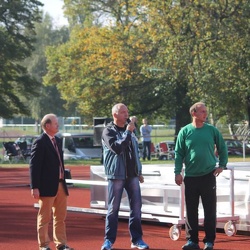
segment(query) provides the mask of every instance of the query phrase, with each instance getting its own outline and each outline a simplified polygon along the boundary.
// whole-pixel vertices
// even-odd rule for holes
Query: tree
[[[2,0],[0,4],[0,45],[1,43],[0,52],[0,116],[4,118],[10,118],[17,114],[29,114],[29,110],[25,103],[36,91],[36,80],[29,75],[28,74],[26,69],[21,62],[32,53],[34,38],[35,38],[34,23],[40,21],[41,19],[39,8],[42,4],[38,1],[34,0],[20,1],[22,0],[10,1],[4,1]]]
[[[246,114],[246,102],[249,91],[248,89],[249,75],[246,65],[248,65],[249,59],[249,15],[250,13],[248,1],[188,1],[147,1],[141,1],[145,8],[149,22],[144,26],[149,25],[150,32],[154,34],[154,38],[155,43],[161,43],[162,51],[158,54],[159,68],[171,70],[171,82],[176,82],[176,91],[185,94],[190,99],[189,103],[201,100],[205,101],[213,115],[215,121],[227,114],[227,121],[232,122],[236,120],[241,120]],[[182,107],[188,104],[185,97],[177,99],[176,113],[178,114],[178,106]],[[180,119],[181,125],[184,126],[187,119]],[[176,134],[180,127],[178,125]]]
[[[204,3],[196,7],[199,18],[199,26],[205,25],[206,29],[203,29],[203,33],[200,32],[199,41],[196,54],[197,56],[193,66],[191,74],[193,79],[190,83],[190,88],[194,90],[189,92],[193,95],[198,93],[208,104],[213,114],[215,121],[222,117],[226,118],[228,124],[233,124],[245,119],[250,120],[248,99],[249,95],[249,73],[248,69],[249,61],[249,24],[250,6],[248,1],[236,1],[220,2],[216,3]],[[206,19],[211,21],[205,21]]]
[[[76,1],[68,0],[64,0],[64,9],[65,9],[64,13],[68,20],[70,27],[72,28],[76,26],[84,27],[87,26],[92,26],[94,19],[92,11],[90,7],[90,4],[88,0],[74,0]]]
[[[228,122],[232,122],[234,118],[240,119],[247,114],[245,106],[250,97],[248,88],[249,74],[247,68],[249,64],[249,4],[247,0],[235,1],[193,1],[187,0],[177,1],[121,0],[117,1],[105,0],[84,1],[78,0],[77,4],[86,3],[87,9],[93,13],[104,13],[109,15],[110,23],[103,27],[97,26],[81,27],[73,29],[69,43],[57,48],[51,48],[48,52],[48,73],[45,79],[45,83],[57,85],[64,99],[70,104],[75,103],[82,114],[90,116],[97,115],[105,115],[116,101],[122,101],[126,103],[133,114],[142,114],[156,116],[164,114],[166,118],[176,117],[176,135],[181,127],[187,124],[190,120],[188,109],[192,103],[200,100],[204,101],[213,113],[213,118],[215,122],[227,114]],[[237,114],[237,106],[233,104],[238,98],[240,110]]]
[[[32,118],[38,121],[47,113],[54,113],[60,116],[64,116],[67,112],[64,107],[65,101],[61,99],[60,94],[55,86],[47,86],[43,85],[43,78],[47,72],[47,65],[45,53],[47,47],[54,45],[57,46],[64,43],[68,41],[69,35],[69,31],[67,27],[63,27],[54,29],[52,19],[47,13],[43,15],[43,19],[41,23],[35,23],[36,38],[36,42],[32,45],[34,46],[34,50],[29,58],[26,59],[24,63],[26,66],[30,75],[31,75],[36,79],[39,84],[37,87],[38,96],[35,98],[31,98],[28,102],[28,106],[30,107]]]

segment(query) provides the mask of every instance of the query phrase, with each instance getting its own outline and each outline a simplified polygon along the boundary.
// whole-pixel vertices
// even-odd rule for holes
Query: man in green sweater
[[[200,249],[199,244],[199,232],[198,234],[199,221],[198,212],[199,200],[200,196],[204,211],[204,224],[205,236],[203,240],[204,244],[204,250],[213,250],[213,247],[216,236],[216,178],[226,167],[228,160],[228,154],[226,146],[222,136],[218,129],[211,125],[206,123],[207,115],[207,110],[205,104],[201,102],[198,102],[191,106],[190,111],[192,118],[192,122],[181,129],[177,138],[175,150],[175,181],[177,185],[181,185],[184,180],[185,187],[186,219],[185,225],[188,242],[181,248],[184,250]],[[219,166],[216,167],[215,147],[219,157]],[[184,179],[181,173],[183,166],[183,162],[185,166]]]

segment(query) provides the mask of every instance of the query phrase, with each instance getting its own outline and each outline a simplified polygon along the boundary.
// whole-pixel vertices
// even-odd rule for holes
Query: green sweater
[[[218,129],[213,126],[209,124],[204,123],[204,126],[200,128],[196,128],[191,124],[187,125],[181,129],[178,135],[175,148],[175,174],[180,174],[182,170],[183,164],[184,162],[185,166],[185,176],[193,177],[206,175],[214,170],[216,165],[215,149],[215,145],[219,156],[219,167],[225,168],[228,161],[228,154],[226,145],[222,136]]]

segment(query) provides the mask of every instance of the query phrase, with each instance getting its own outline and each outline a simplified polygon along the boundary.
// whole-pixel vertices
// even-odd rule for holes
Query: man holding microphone
[[[142,167],[140,161],[138,143],[136,136],[133,132],[135,128],[135,124],[132,121],[127,124],[129,115],[127,107],[122,103],[118,103],[113,106],[112,110],[113,122],[109,123],[104,130],[102,136],[103,158],[103,162],[108,181],[108,211],[106,217],[104,242],[100,250],[110,250],[115,242],[117,234],[118,220],[118,214],[123,191],[124,189],[126,191],[128,198],[130,210],[129,223],[129,229],[131,240],[131,248],[145,249],[149,249],[149,247],[142,239],[143,234],[141,224],[141,211],[142,201],[141,196],[140,183],[144,182],[144,179],[142,175]]]

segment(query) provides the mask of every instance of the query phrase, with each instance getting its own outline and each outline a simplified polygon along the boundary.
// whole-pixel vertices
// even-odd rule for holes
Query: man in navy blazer
[[[38,245],[40,250],[50,250],[49,244],[50,240],[48,233],[48,229],[51,218],[51,211],[53,214],[53,240],[58,250],[73,250],[67,244],[66,229],[65,222],[67,210],[67,197],[69,194],[65,180],[64,171],[63,153],[62,148],[62,143],[61,139],[55,136],[59,128],[57,116],[53,114],[46,114],[41,121],[41,127],[44,132],[35,141],[32,146],[31,152],[30,167],[31,195],[36,199],[38,199],[39,207],[37,218]]]

